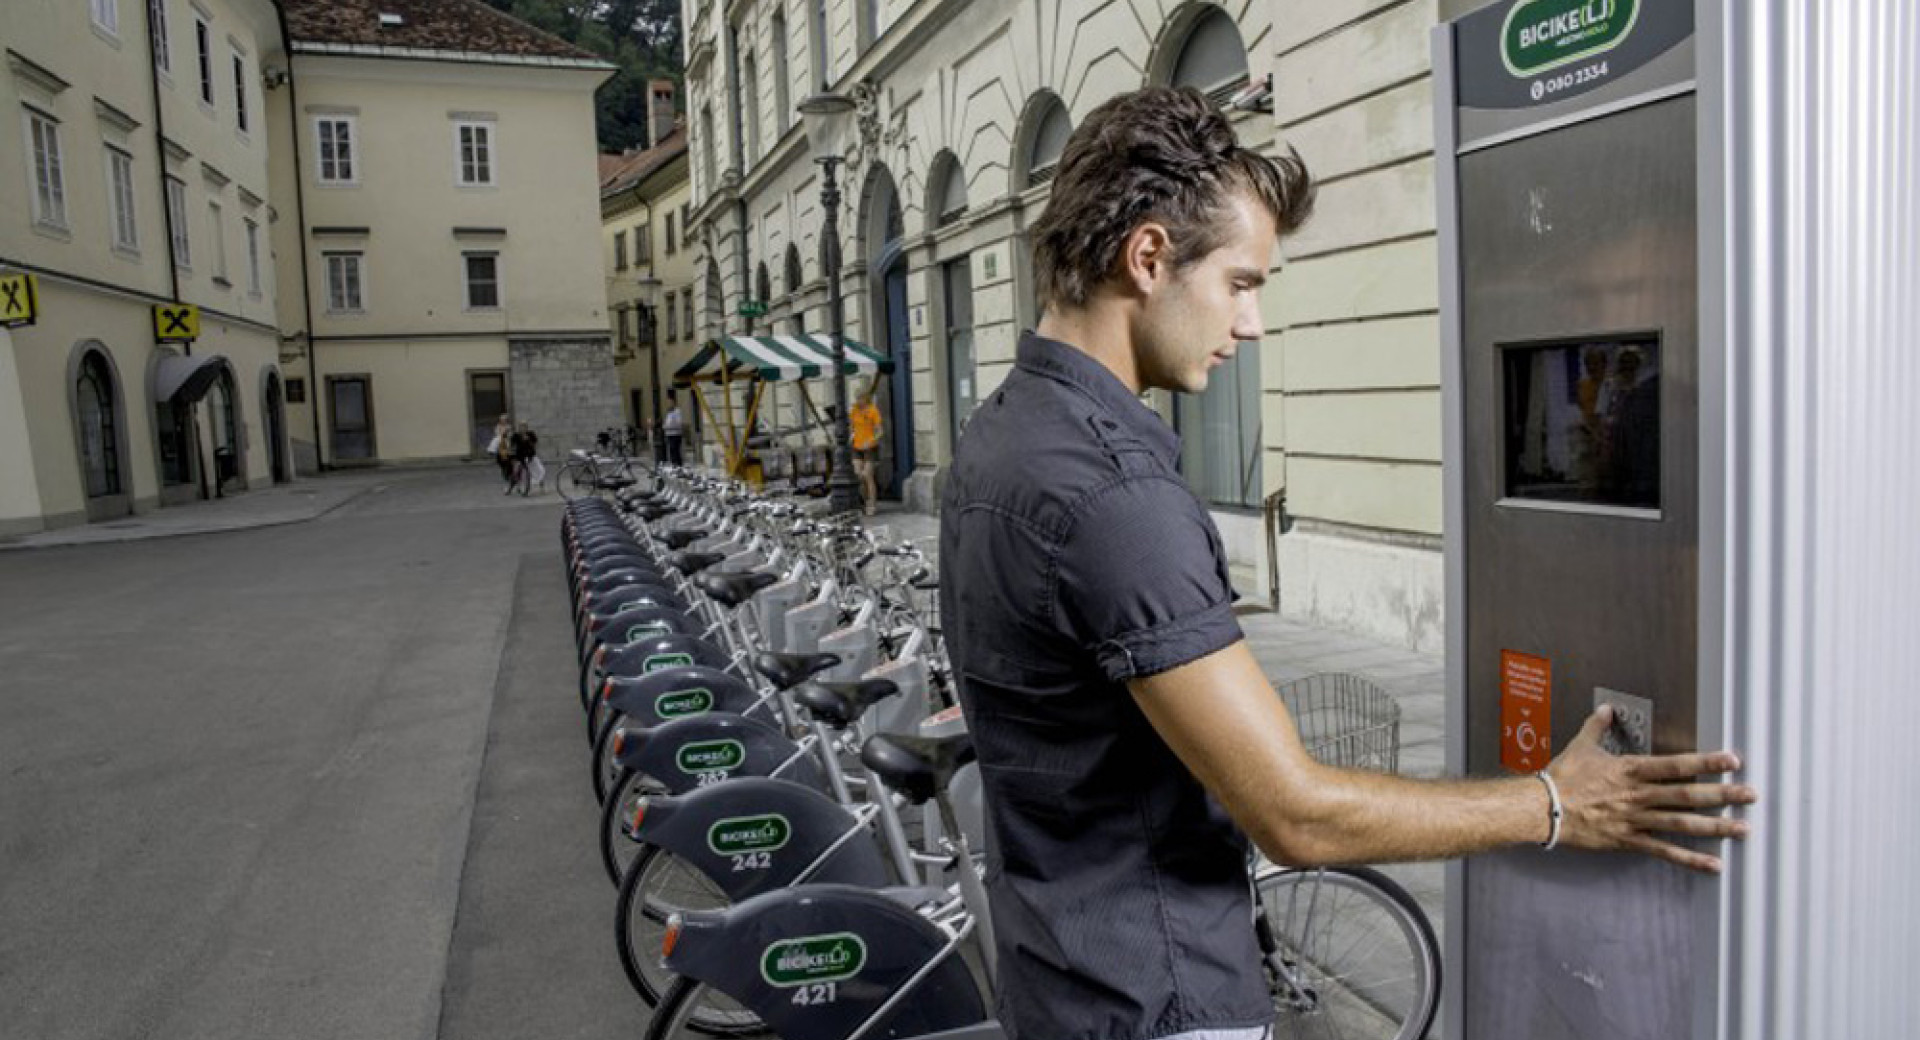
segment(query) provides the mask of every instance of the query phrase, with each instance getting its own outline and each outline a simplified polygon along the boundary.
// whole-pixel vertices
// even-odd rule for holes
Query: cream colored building
[[[290,476],[277,351],[275,274],[269,251],[269,148],[263,68],[284,62],[275,7],[262,0],[27,0],[8,6],[0,103],[11,143],[0,166],[0,278],[30,274],[38,285],[38,321],[0,334],[0,534],[24,533],[151,510],[165,504],[240,491]],[[200,334],[192,344],[158,344],[154,307],[181,303],[200,308]]]
[[[1298,148],[1321,184],[1316,218],[1278,253],[1266,293],[1267,339],[1216,374],[1204,398],[1156,402],[1183,436],[1188,479],[1213,506],[1243,594],[1270,595],[1275,556],[1283,612],[1429,650],[1441,642],[1439,350],[1428,33],[1437,18],[1436,0],[1121,0],[831,0],[688,0],[684,5],[695,234],[701,243],[702,334],[740,331],[736,302],[770,269],[773,324],[796,317],[824,328],[820,183],[792,106],[823,87],[858,98],[858,131],[842,172],[843,283],[849,334],[904,361],[882,401],[895,435],[885,447],[897,494],[926,507],[967,412],[1006,376],[1019,332],[1037,323],[1025,231],[1046,205],[1048,172],[1071,128],[1104,98],[1150,83],[1182,82],[1243,103],[1234,120],[1244,142],[1261,149]],[[1268,519],[1283,495],[1289,525],[1270,539]]]
[[[282,297],[278,323],[289,332],[286,352],[307,383],[289,412],[297,437],[316,444],[325,465],[463,458],[481,454],[497,418],[505,412],[537,429],[549,461],[621,420],[599,253],[593,167],[567,158],[595,154],[593,93],[612,71],[606,63],[472,0],[287,0],[291,80],[270,96],[276,130],[275,200],[285,216],[274,236],[283,283],[306,289]]]
[[[675,124],[673,82],[650,83],[650,137],[656,146],[619,155],[603,155],[601,188],[602,254],[626,422],[642,432],[654,430],[665,409],[673,373],[699,349],[694,320],[695,251],[681,233],[690,210],[687,134]],[[692,405],[684,401],[686,418],[692,423]]]

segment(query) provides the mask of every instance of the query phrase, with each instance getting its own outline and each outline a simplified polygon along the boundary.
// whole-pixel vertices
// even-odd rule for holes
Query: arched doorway
[[[879,475],[885,496],[898,499],[915,467],[915,457],[912,343],[907,301],[907,260],[904,249],[903,213],[893,179],[885,166],[875,165],[867,179],[862,206],[863,253],[868,262],[872,346],[884,350],[894,363],[891,378],[877,377],[876,402],[887,419]]]
[[[125,515],[132,510],[125,472],[123,399],[111,360],[102,349],[90,346],[81,349],[72,383],[72,404],[85,507],[89,522]]]
[[[270,369],[265,373],[262,395],[263,424],[268,442],[268,449],[271,478],[276,485],[291,480],[291,468],[287,453],[287,442],[282,384],[277,372]]]

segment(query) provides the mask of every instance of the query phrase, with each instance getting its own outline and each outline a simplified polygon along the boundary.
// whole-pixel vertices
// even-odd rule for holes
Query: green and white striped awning
[[[823,335],[801,334],[751,337],[726,337],[708,344],[674,374],[675,382],[686,383],[698,374],[715,367],[717,359],[723,352],[729,367],[750,369],[754,377],[771,382],[809,379],[831,374],[834,351],[832,338]],[[893,367],[892,360],[848,338],[845,371],[850,375],[889,373]]]

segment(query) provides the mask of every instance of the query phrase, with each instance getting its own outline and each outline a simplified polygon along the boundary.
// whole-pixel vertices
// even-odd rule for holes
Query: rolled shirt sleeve
[[[1243,636],[1232,610],[1233,595],[1219,537],[1211,519],[1189,489],[1178,480],[1159,476],[1135,476],[1091,494],[1081,505],[1056,557],[1054,591],[1056,613],[1071,638],[1093,655],[1104,675],[1116,682],[1157,674],[1197,660],[1239,641]]]

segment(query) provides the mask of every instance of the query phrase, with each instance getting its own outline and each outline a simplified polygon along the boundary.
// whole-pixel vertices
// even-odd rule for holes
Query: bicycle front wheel
[[[1423,1040],[1437,1012],[1441,980],[1439,944],[1423,911],[1402,887],[1376,870],[1359,867],[1317,870],[1272,867],[1255,877],[1256,922],[1276,1011],[1274,1038],[1374,1038],[1378,1040]]]
[[[569,462],[555,478],[555,488],[563,498],[570,501],[593,493],[593,485],[592,476],[582,464]]]
[[[687,978],[676,978],[660,1001],[648,1027],[647,1040],[708,1040],[715,1036],[761,1040],[775,1040],[775,1035],[760,1021],[724,995],[706,985]],[[744,1015],[752,1024],[717,1029],[710,1023],[736,1019]]]

